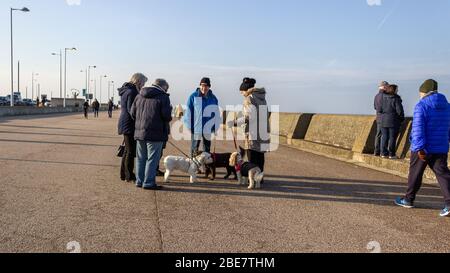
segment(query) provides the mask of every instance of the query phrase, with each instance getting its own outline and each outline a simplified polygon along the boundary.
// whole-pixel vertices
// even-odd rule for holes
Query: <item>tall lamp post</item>
[[[59,79],[60,87],[60,98],[62,98],[62,88],[63,90],[62,85],[62,51],[61,49],[59,54],[57,53],[52,53],[53,56],[59,56],[60,58],[60,81]]]
[[[100,105],[102,101],[102,80],[103,78],[107,78],[108,76],[106,75],[102,75],[104,76],[100,76],[100,87],[99,85],[100,89],[100,97],[99,95],[100,99]]]
[[[108,84],[108,100],[111,99],[110,92],[111,83],[112,84],[114,84],[114,81],[109,81]]]
[[[72,48],[65,48],[65,68],[64,91],[64,95],[63,106],[65,109],[66,105],[67,89],[67,51],[74,51],[78,50],[74,47]]]
[[[86,82],[87,88],[87,92],[88,96],[89,96],[91,92],[90,91],[90,85],[91,81],[90,80],[91,74],[90,72],[91,68],[95,69],[98,67],[94,65],[92,66],[88,66],[87,73],[87,84]]]
[[[31,11],[27,8],[25,7],[21,9],[10,8],[10,17],[11,37],[11,103],[11,107],[14,107],[14,63],[14,59],[13,40],[13,11],[29,12]]]
[[[32,72],[32,92],[31,99],[34,100],[34,84],[37,80],[36,81],[35,76],[39,76],[39,74],[37,73]]]

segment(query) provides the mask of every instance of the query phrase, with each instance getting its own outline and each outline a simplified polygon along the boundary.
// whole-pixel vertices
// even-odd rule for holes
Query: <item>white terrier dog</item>
[[[240,185],[245,185],[249,184],[248,189],[261,189],[261,182],[264,178],[264,174],[259,167],[255,164],[248,162],[244,162],[240,153],[234,152],[230,158],[230,166],[234,166],[236,169]]]
[[[175,170],[181,171],[190,175],[190,183],[197,183],[197,174],[200,168],[204,168],[205,164],[213,164],[213,159],[211,154],[204,152],[192,160],[188,158],[172,156],[168,156],[164,159],[164,163],[166,171],[165,173],[164,180],[167,184],[171,175]]]

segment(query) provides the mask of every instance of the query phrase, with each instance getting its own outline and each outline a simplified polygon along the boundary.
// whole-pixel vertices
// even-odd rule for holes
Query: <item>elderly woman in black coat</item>
[[[120,174],[121,181],[133,182],[136,181],[136,176],[134,172],[134,163],[136,154],[135,127],[135,122],[131,115],[131,108],[136,98],[139,94],[139,92],[145,85],[148,80],[148,78],[141,73],[137,73],[132,76],[131,80],[123,85],[118,91],[121,98],[121,113],[118,125],[118,134],[124,136],[124,140],[125,150],[122,159]]]

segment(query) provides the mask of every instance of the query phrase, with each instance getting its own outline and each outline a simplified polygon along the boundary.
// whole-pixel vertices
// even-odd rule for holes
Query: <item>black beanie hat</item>
[[[256,84],[256,80],[251,78],[244,78],[243,81],[242,85],[241,83],[240,91],[247,91],[252,88],[254,88]]]
[[[201,86],[201,84],[205,84],[210,87],[211,87],[211,83],[210,78],[205,77],[205,78],[202,79],[200,83]]]

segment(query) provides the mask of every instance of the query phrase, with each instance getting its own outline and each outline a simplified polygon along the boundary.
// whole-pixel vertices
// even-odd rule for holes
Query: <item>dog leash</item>
[[[197,162],[197,160],[189,156],[185,153],[177,146],[174,144],[169,140],[168,143],[172,146],[183,155],[188,158],[195,164],[196,164],[196,165],[199,169],[200,167],[201,166],[199,162]]]

